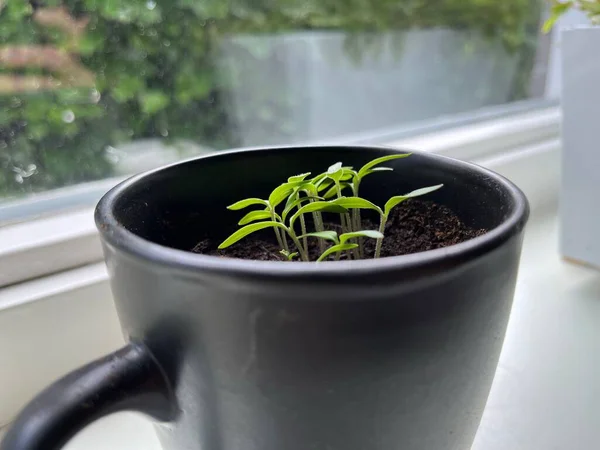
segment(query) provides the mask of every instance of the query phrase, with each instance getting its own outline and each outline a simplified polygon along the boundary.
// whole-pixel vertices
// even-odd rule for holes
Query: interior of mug
[[[181,163],[139,177],[116,197],[113,209],[114,218],[129,231],[147,240],[172,248],[190,250],[201,239],[207,237],[220,241],[237,228],[237,222],[246,211],[229,211],[225,207],[239,200],[250,197],[267,198],[270,192],[290,176],[306,172],[316,174],[326,171],[329,166],[337,162],[358,168],[372,159],[397,152],[392,149],[356,147],[299,147],[295,148],[269,149],[224,153]],[[483,169],[450,159],[426,154],[416,153],[407,158],[390,161],[381,166],[392,167],[393,171],[373,174],[365,178],[360,188],[360,196],[382,206],[389,197],[404,194],[418,188],[444,183],[443,188],[422,198],[450,207],[467,226],[491,230],[504,222],[514,213],[517,206],[517,191],[503,179]]]

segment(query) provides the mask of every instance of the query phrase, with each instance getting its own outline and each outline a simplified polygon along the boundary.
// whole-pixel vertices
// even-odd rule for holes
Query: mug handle
[[[88,364],[68,374],[47,388],[34,398],[17,417],[0,444],[0,450],[59,450],[79,431],[90,423],[106,415],[120,411],[131,410],[145,413],[160,421],[168,421],[173,419],[177,410],[173,392],[165,374],[146,346],[136,343],[132,343],[106,356]]]

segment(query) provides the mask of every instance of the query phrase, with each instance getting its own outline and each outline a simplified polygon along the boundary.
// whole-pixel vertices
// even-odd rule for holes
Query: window
[[[544,9],[540,0],[429,0],[421,3],[408,0],[120,0],[27,0],[0,2],[0,221],[13,222],[39,213],[92,203],[120,177],[181,158],[232,147],[331,141],[346,142],[383,142],[424,126],[448,126],[455,119],[486,117],[491,112],[500,114],[545,96],[550,36],[539,33]]]
[[[12,386],[0,400],[0,433],[32,395],[61,374],[117,347],[122,341],[90,208],[108,188],[128,175],[184,158],[231,147],[309,143],[382,144],[440,152],[487,166],[513,179],[530,197],[534,217],[555,217],[559,166],[559,110],[556,106],[559,81],[556,35],[539,32],[546,13],[542,0],[0,0],[0,345],[1,355],[11,355],[0,375],[0,384]],[[545,296],[549,280],[567,279],[552,262],[553,222],[540,219],[530,234],[545,253],[528,251],[520,294],[522,305],[531,305],[530,293]],[[525,419],[492,433],[503,419],[491,414],[481,438],[502,446],[509,427],[536,441],[542,434]],[[531,328],[527,321],[527,335],[516,344],[528,362],[539,356],[538,348],[529,347]],[[564,291],[552,285],[550,289],[564,296]],[[556,398],[544,391],[540,398]]]
[[[557,252],[560,173],[560,32],[540,33],[546,15],[545,0],[0,0],[0,377],[0,385],[11,387],[0,393],[0,435],[34,394],[63,374],[123,344],[91,209],[105,191],[129,174],[199,154],[239,146],[310,143],[381,144],[432,151],[475,162],[505,175],[524,190],[532,205],[510,325],[494,384],[473,450],[596,448],[598,419],[592,399],[600,365],[588,355],[598,353],[598,271],[562,261]],[[68,449],[159,448],[147,422],[116,415],[79,435]],[[586,16],[573,10],[561,18],[562,26],[587,23]]]

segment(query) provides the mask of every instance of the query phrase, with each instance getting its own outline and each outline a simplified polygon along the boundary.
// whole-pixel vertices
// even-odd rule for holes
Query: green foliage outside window
[[[600,0],[550,0],[551,7],[550,16],[545,23],[543,28],[545,32],[549,32],[560,17],[572,9],[578,9],[586,14],[592,24],[596,25],[600,24]]]
[[[343,30],[348,32],[348,50],[358,58],[375,43],[353,38],[353,32],[398,30],[438,27],[469,30],[492,39],[500,39],[508,50],[522,56],[521,72],[522,86],[514,92],[515,99],[524,98],[533,60],[540,10],[537,0],[147,0],[0,0],[0,196],[10,196],[103,177],[111,174],[111,165],[105,154],[106,147],[135,139],[153,137],[189,139],[214,148],[224,148],[238,144],[234,127],[230,126],[223,96],[229,88],[218,75],[215,59],[222,38],[233,34],[274,33],[303,30]],[[277,114],[264,114],[264,119],[276,122]],[[266,57],[257,51],[251,55],[258,59]]]

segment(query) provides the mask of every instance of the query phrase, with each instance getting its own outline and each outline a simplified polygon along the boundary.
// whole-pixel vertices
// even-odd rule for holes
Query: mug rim
[[[195,273],[222,273],[232,275],[307,278],[363,276],[376,273],[416,270],[426,267],[445,266],[471,260],[498,247],[523,230],[529,215],[529,203],[523,192],[513,183],[501,175],[475,164],[431,153],[376,145],[297,145],[293,146],[268,146],[243,148],[217,152],[188,159],[154,169],[131,177],[109,190],[101,199],[95,208],[95,221],[102,239],[106,243],[139,259]],[[244,152],[265,152],[289,150],[316,149],[358,150],[382,150],[413,153],[448,167],[456,167],[475,172],[492,180],[504,189],[507,195],[514,203],[512,213],[499,225],[480,236],[446,247],[411,254],[356,261],[330,261],[326,263],[246,260],[199,254],[158,244],[137,235],[118,222],[113,211],[120,197],[131,188],[145,182],[157,173],[206,159],[230,157]]]

